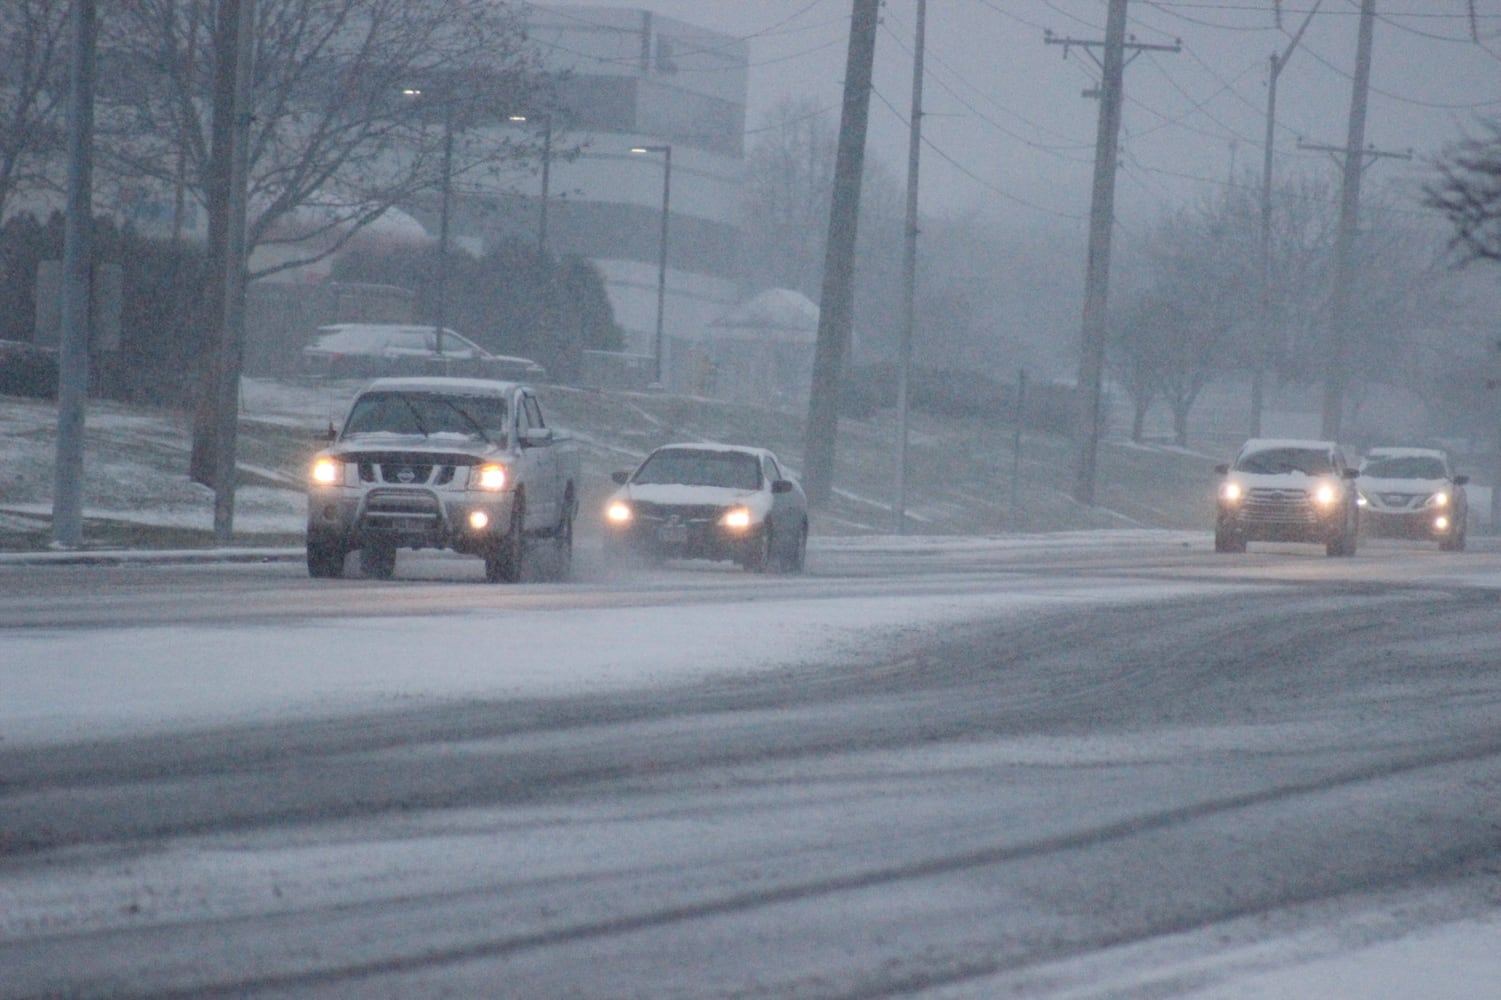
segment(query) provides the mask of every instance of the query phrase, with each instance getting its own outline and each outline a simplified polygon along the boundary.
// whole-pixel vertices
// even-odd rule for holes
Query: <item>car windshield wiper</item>
[[[406,407],[412,416],[413,420],[422,436],[426,437],[431,436],[423,420],[420,412],[411,399],[404,395],[399,395],[397,398],[401,400],[402,404]]]
[[[493,443],[484,430],[481,424],[466,410],[451,400],[443,397],[436,397],[438,402],[459,415],[485,443]]]

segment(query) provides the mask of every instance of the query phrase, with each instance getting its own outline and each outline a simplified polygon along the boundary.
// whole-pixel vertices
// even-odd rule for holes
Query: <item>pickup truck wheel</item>
[[[393,576],[396,563],[396,546],[388,542],[367,543],[361,550],[361,573],[368,578],[388,581]]]
[[[336,542],[328,542],[309,539],[306,545],[308,571],[311,578],[326,579],[335,579],[343,576],[346,550]]]
[[[485,578],[490,583],[506,582],[511,583],[519,581],[522,577],[525,562],[524,513],[522,499],[518,496],[513,506],[508,531],[503,538],[495,542],[485,556]]]

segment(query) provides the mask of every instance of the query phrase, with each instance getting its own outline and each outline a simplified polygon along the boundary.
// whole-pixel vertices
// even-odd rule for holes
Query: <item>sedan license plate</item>
[[[687,542],[687,524],[667,524],[660,527],[658,533],[658,538],[661,543],[678,544]]]

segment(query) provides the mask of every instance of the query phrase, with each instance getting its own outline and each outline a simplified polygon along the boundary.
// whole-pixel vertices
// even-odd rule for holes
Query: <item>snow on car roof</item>
[[[487,379],[447,376],[409,376],[378,378],[366,385],[360,392],[376,390],[394,390],[460,393],[492,395],[509,395],[520,383]]]
[[[1378,458],[1407,457],[1433,457],[1447,459],[1447,453],[1441,449],[1422,447],[1396,446],[1380,446],[1369,449],[1365,454],[1365,459]]]
[[[752,446],[725,444],[717,442],[676,442],[660,446],[654,451],[685,449],[703,451],[714,451],[732,453],[750,454],[758,457],[770,455],[776,457],[769,449]]]
[[[1314,450],[1329,450],[1338,446],[1330,440],[1305,439],[1255,438],[1246,441],[1239,450],[1243,454],[1273,449],[1288,448]]]

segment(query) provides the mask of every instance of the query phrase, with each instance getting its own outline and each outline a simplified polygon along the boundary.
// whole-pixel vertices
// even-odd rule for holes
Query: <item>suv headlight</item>
[[[507,471],[504,466],[496,463],[471,466],[468,488],[472,490],[481,490],[493,492],[503,490],[507,482]]]

